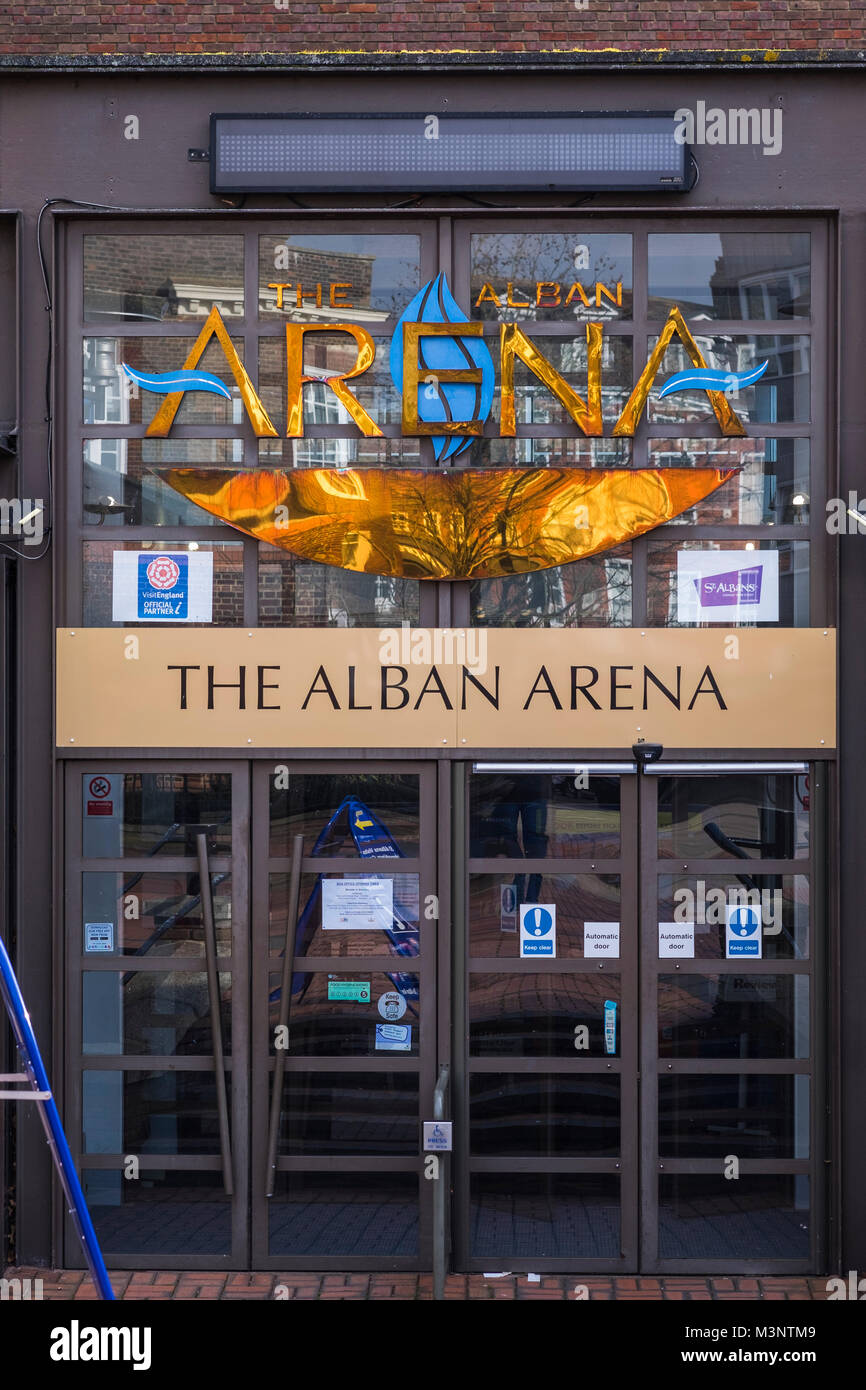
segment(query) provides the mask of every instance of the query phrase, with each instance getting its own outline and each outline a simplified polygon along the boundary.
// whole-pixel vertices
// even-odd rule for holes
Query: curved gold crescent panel
[[[452,580],[490,578],[536,571],[594,555],[647,532],[701,501],[732,476],[736,469],[686,468],[636,469],[520,468],[441,470],[374,468],[350,470],[314,469],[227,471],[223,469],[153,469],[182,495],[239,530],[305,559],[358,572],[422,579]]]

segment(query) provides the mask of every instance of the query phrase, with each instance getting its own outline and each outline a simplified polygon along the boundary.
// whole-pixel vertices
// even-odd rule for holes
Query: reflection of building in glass
[[[715,319],[776,320],[810,316],[810,294],[809,238],[803,234],[792,237],[786,233],[746,237],[741,233],[722,232],[719,236],[721,252],[710,280]],[[801,246],[804,252],[802,260],[797,257]]]
[[[225,320],[244,316],[243,262],[242,239],[235,236],[130,236],[88,236],[84,238],[83,264],[85,317],[89,319],[174,320],[205,318],[215,304]]]
[[[627,544],[587,559],[521,576],[473,582],[470,589],[471,621],[479,626],[532,627],[627,626],[631,623],[632,603],[632,570],[631,545]]]

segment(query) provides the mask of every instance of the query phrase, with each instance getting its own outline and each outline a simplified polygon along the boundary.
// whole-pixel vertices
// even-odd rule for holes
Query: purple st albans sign
[[[700,603],[704,607],[760,603],[763,567],[759,564],[740,570],[733,570],[709,576],[702,576],[694,580]]]

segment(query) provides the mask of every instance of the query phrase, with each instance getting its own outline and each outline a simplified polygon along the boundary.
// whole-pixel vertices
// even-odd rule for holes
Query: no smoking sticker
[[[88,785],[87,816],[111,816],[113,812],[113,802],[110,798],[111,790],[111,784],[109,779],[103,776],[93,776]]]

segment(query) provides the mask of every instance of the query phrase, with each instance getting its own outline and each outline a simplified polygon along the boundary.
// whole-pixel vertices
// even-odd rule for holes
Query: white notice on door
[[[351,876],[343,879],[322,879],[322,929],[327,930],[392,930],[394,926],[392,879],[369,876]]]
[[[114,922],[101,922],[97,923],[89,922],[85,924],[85,953],[104,952],[112,953],[114,949]]]
[[[665,922],[658,924],[659,958],[671,957],[688,958],[694,958],[694,923]]]
[[[620,922],[588,922],[584,923],[584,958],[606,957],[619,958]]]

